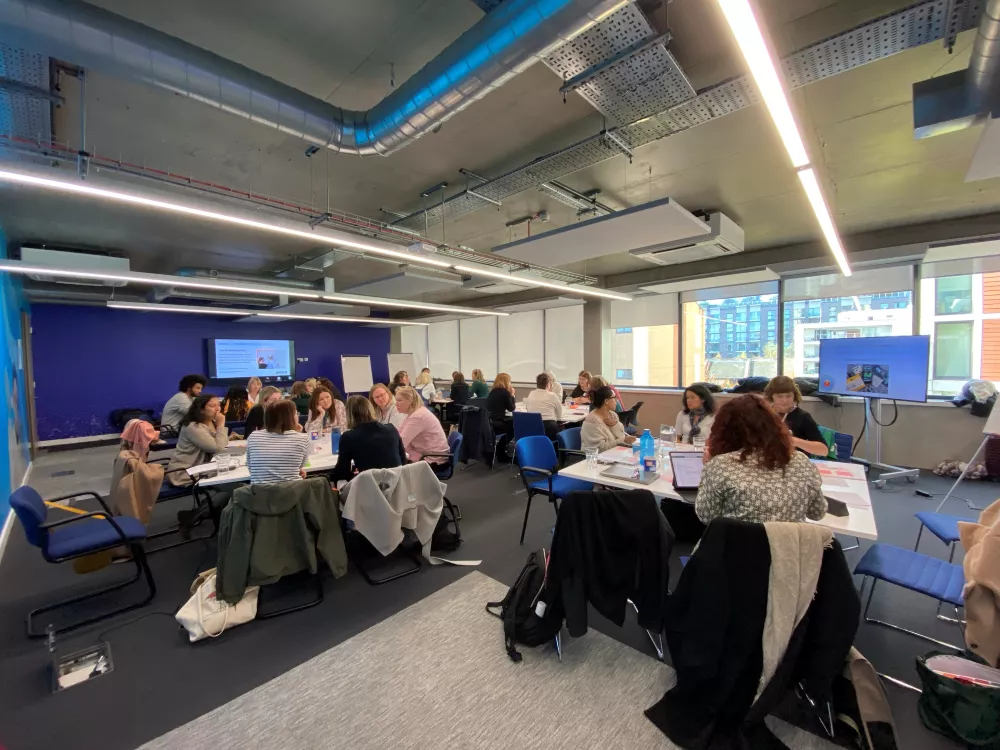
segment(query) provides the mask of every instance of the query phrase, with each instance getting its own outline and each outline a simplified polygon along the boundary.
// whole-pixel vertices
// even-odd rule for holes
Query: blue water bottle
[[[643,472],[655,472],[656,468],[656,459],[655,440],[647,427],[644,431],[639,441],[640,449],[640,459]]]

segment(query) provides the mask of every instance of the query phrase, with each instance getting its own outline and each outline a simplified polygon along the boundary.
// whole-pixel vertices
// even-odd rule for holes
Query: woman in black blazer
[[[513,438],[513,430],[512,417],[507,414],[515,412],[516,404],[514,398],[514,391],[509,374],[505,373],[498,373],[491,390],[487,397],[486,404],[495,435],[507,434],[509,438]]]
[[[407,462],[404,446],[397,430],[393,425],[379,423],[369,400],[363,396],[355,395],[348,398],[346,406],[347,430],[341,435],[339,449],[338,462],[331,475],[332,481],[349,480],[357,473],[376,468],[392,468],[401,466]]]

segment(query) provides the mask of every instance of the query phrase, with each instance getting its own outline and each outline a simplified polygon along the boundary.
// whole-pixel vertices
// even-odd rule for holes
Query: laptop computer
[[[673,487],[679,491],[696,491],[700,484],[704,462],[702,452],[684,451],[670,451],[669,456],[673,477]]]

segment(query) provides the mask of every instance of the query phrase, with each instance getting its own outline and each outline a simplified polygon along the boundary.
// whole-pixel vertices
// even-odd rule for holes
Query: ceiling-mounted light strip
[[[506,316],[507,313],[492,310],[426,303],[398,301],[392,299],[359,295],[311,292],[294,288],[211,279],[195,279],[186,277],[136,272],[119,272],[115,273],[59,268],[27,264],[21,261],[3,260],[0,264],[0,271],[25,275],[34,274],[51,277],[108,281],[119,281],[136,285],[188,288],[216,291],[235,292],[318,300],[322,299],[361,306],[408,310],[416,310],[487,316]]]
[[[743,55],[760,94],[798,175],[828,246],[845,276],[851,276],[851,270],[840,238],[826,202],[797,125],[783,84],[773,57],[765,40],[763,32],[751,5],[751,0],[717,0]]]
[[[220,308],[201,306],[194,306],[148,303],[132,302],[124,302],[111,300],[106,302],[107,308],[147,311],[169,312],[212,315],[246,316],[253,314],[254,310],[243,310],[228,308]]]
[[[789,104],[785,91],[760,27],[750,4],[749,0],[719,0],[719,4],[750,70],[752,76],[795,168],[800,168],[809,165],[809,159]]]
[[[95,187],[86,183],[57,180],[29,174],[0,170],[0,181],[33,186],[68,193],[160,210],[308,240],[393,258],[401,261],[448,269],[450,263],[366,243],[328,235],[320,231],[306,231],[193,207],[118,191]]]
[[[798,171],[798,175],[808,198],[825,239],[841,270],[845,276],[851,276],[852,272],[831,215],[815,173],[812,167]]]
[[[337,316],[298,314],[289,314],[265,312],[255,312],[254,317],[319,321],[328,322],[337,322],[362,323],[370,325],[403,326],[419,326],[428,327],[428,323],[413,321],[407,321],[383,318],[360,318]]]
[[[530,278],[505,273],[490,271],[479,268],[460,265],[453,265],[454,270],[473,276],[483,276],[502,280],[513,284],[527,286],[559,290],[567,293],[604,298],[622,301],[632,301],[632,297],[625,294],[590,288],[577,287],[565,284],[545,282]]]
[[[427,323],[383,318],[355,317],[324,315],[290,314],[241,309],[150,303],[111,301],[105,302],[108,308],[156,312],[182,313],[212,315],[224,315],[244,317],[260,317],[282,319],[296,319],[338,323],[356,323],[391,326],[427,326]]]

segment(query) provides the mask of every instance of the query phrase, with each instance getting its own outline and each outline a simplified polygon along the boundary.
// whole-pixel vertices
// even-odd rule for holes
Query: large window
[[[912,334],[912,266],[857,270],[851,277],[828,275],[786,279],[782,309],[784,349],[783,373],[793,377],[815,377],[818,373],[820,340],[835,338],[861,338]]]
[[[491,382],[497,373],[497,317],[478,317],[459,320],[460,346],[460,368],[467,380],[471,380],[473,369],[481,369],[486,379]]]
[[[964,381],[972,378],[972,351],[973,321],[963,321],[961,322],[941,322],[935,324],[932,377],[935,380],[952,379]]]
[[[611,302],[611,373],[607,373],[615,384],[626,385],[670,387],[678,386],[677,358],[678,332],[677,318],[678,296],[674,292],[638,298],[630,302]],[[720,325],[716,321],[708,336],[720,337]]]
[[[455,320],[430,324],[428,328],[428,351],[431,373],[433,378],[451,381],[452,373],[459,368],[459,322]]]
[[[738,379],[753,376],[771,377],[777,374],[777,332],[775,326],[761,326],[761,319],[774,319],[768,316],[778,309],[777,283],[759,283],[682,294],[683,338],[684,344],[683,383],[708,382],[724,387],[733,387]]]
[[[525,311],[498,318],[499,336],[499,371],[508,373],[515,382],[533,382],[544,366],[544,311],[540,310]]]
[[[962,275],[936,279],[935,290],[935,314],[939,316],[962,314],[971,314],[973,310],[972,292],[973,282],[973,275]]]
[[[551,371],[559,381],[569,383],[575,382],[583,366],[583,304],[545,309],[545,369]]]

